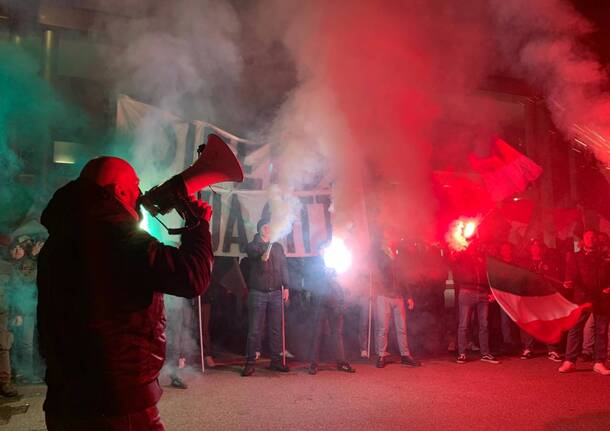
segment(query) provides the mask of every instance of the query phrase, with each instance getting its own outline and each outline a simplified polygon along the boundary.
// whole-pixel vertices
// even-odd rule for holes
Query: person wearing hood
[[[254,364],[260,351],[262,332],[266,319],[269,332],[269,339],[271,355],[271,363],[268,369],[281,372],[286,372],[290,369],[281,361],[282,347],[281,321],[282,317],[282,301],[287,301],[289,296],[289,280],[287,262],[282,245],[271,241],[271,233],[268,219],[262,218],[257,225],[257,233],[252,241],[247,245],[247,254],[249,262],[248,278],[247,283],[249,289],[248,300],[248,308],[249,322],[246,351],[246,363],[241,375],[245,377],[252,375],[255,371]]]
[[[43,407],[48,430],[164,430],[156,405],[162,393],[158,377],[165,358],[165,323],[163,293],[187,298],[199,296],[209,285],[213,257],[209,224],[212,209],[192,196],[187,204],[200,220],[198,227],[182,234],[180,248],[165,246],[139,227],[139,180],[135,171],[126,161],[113,157],[101,157],[87,162],[78,178],[56,191],[42,215],[41,222],[48,230],[49,236],[40,253],[38,261],[38,313],[40,350],[46,365],[45,379],[48,389]]]

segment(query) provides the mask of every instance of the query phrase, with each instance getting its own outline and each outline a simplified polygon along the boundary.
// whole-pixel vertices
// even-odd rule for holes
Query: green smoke
[[[40,182],[43,167],[51,162],[43,157],[46,153],[50,158],[53,137],[57,134],[61,136],[79,129],[85,123],[84,118],[79,112],[61,99],[50,83],[41,78],[39,73],[40,67],[38,59],[21,46],[6,42],[0,42],[0,121],[0,231],[7,233],[25,214],[36,197],[44,188]],[[17,181],[17,174],[33,174],[34,184],[27,185],[22,181]]]

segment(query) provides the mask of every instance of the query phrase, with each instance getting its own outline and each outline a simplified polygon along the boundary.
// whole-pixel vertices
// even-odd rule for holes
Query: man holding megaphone
[[[38,313],[40,349],[47,366],[45,379],[48,387],[44,408],[48,430],[164,430],[156,405],[162,393],[158,379],[165,357],[165,325],[163,293],[189,298],[203,294],[210,281],[213,255],[209,225],[212,208],[192,196],[196,187],[204,187],[215,182],[202,180],[204,176],[213,177],[208,165],[216,163],[222,168],[228,164],[216,158],[217,152],[211,151],[205,163],[199,160],[183,173],[171,178],[171,187],[162,185],[163,193],[147,194],[149,205],[166,210],[176,208],[191,226],[183,230],[179,249],[164,245],[138,227],[140,195],[138,175],[126,161],[113,157],[102,157],[88,161],[78,178],[57,191],[42,214],[41,222],[49,230],[49,237],[40,254],[38,276]],[[225,145],[219,138],[212,149]],[[227,180],[240,180],[235,175]],[[231,167],[239,162],[230,160]]]

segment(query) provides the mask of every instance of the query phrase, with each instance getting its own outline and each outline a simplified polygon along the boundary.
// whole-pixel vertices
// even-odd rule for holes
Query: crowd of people
[[[479,245],[457,252],[416,241],[385,242],[376,245],[371,255],[374,263],[373,290],[364,289],[356,294],[343,288],[333,270],[325,267],[321,256],[311,259],[303,275],[304,283],[294,281],[281,245],[270,242],[268,219],[259,222],[256,236],[249,245],[241,268],[248,288],[244,376],[252,375],[263,350],[262,340],[266,338],[271,359],[269,369],[281,372],[290,371],[285,356],[288,343],[293,351],[303,352],[299,358],[308,362],[308,372],[313,375],[318,372],[323,346],[329,344],[338,370],[354,374],[348,357],[366,359],[374,353],[376,366],[381,369],[390,363],[389,340],[400,356],[400,363],[414,368],[422,364],[412,353],[410,342],[419,356],[429,357],[442,352],[441,344],[456,353],[456,363],[467,363],[469,352],[479,352],[481,361],[498,364],[498,356],[514,355],[526,360],[535,356],[536,339],[517,326],[503,309],[496,304],[490,290],[485,260],[490,255],[506,262],[563,282],[559,288],[562,295],[576,303],[591,302],[593,307],[564,338],[562,342],[544,346],[549,361],[562,362],[560,372],[570,371],[578,359],[594,363],[595,370],[602,374],[610,373],[603,365],[609,353],[608,316],[610,312],[610,295],[594,295],[610,286],[610,255],[607,234],[590,230],[584,232],[577,252],[562,253],[547,247],[541,239],[533,239],[519,249],[510,243]],[[36,309],[37,300],[36,277],[37,256],[44,244],[45,235],[17,235],[4,247],[0,283],[0,395],[11,397],[17,394],[14,384],[40,384],[44,375],[43,365],[38,351]],[[172,386],[183,389],[187,386],[180,372],[186,365],[187,356],[204,352],[205,366],[214,368],[210,323],[213,306],[209,290],[198,308],[193,300],[166,296],[169,348],[168,365]],[[295,329],[282,327],[287,319],[284,313],[295,314],[299,305],[306,310],[308,335],[294,340],[290,339]],[[291,290],[296,298],[306,291],[307,306],[296,300],[284,311]],[[198,346],[198,324],[202,325],[201,331],[202,349]],[[453,287],[453,295],[447,295],[447,280]]]
[[[326,267],[321,255],[295,266],[286,256],[281,244],[270,240],[270,218],[263,218],[240,266],[232,260],[239,277],[228,278],[214,270],[210,227],[211,207],[193,197],[179,197],[184,218],[195,217],[194,228],[182,233],[179,246],[164,245],[139,227],[139,180],[133,168],[121,158],[103,157],[89,161],[78,178],[57,191],[41,215],[41,223],[48,231],[39,237],[15,234],[3,253],[0,270],[0,394],[9,397],[18,395],[12,383],[39,383],[43,375],[48,389],[44,406],[48,430],[121,429],[132,423],[135,429],[164,430],[156,405],[162,394],[159,378],[166,356],[166,314],[168,318],[170,376],[174,387],[187,388],[178,373],[196,346],[191,331],[200,330],[200,351],[208,366],[213,366],[210,316],[227,310],[216,309],[209,286],[244,283],[248,306],[235,308],[228,320],[236,321],[245,309],[248,324],[241,327],[247,334],[237,352],[246,356],[242,377],[252,376],[265,349],[264,336],[266,332],[271,371],[289,372],[289,350],[295,351],[297,359],[307,361],[309,375],[318,374],[321,362],[331,356],[338,372],[355,373],[349,358],[373,359],[379,369],[392,363],[392,351],[397,351],[403,366],[419,367],[428,355],[441,353],[443,343],[456,352],[456,363],[467,363],[469,352],[479,351],[481,361],[497,365],[496,353],[517,354],[525,361],[533,356],[535,339],[515,325],[494,302],[487,266],[490,256],[553,280],[561,294],[576,304],[589,304],[561,343],[546,346],[548,359],[562,363],[559,372],[570,372],[578,358],[589,356],[595,373],[610,375],[606,367],[610,308],[610,254],[607,234],[586,229],[577,248],[566,253],[548,248],[538,238],[517,250],[509,243],[494,244],[474,239],[464,251],[453,251],[417,241],[386,239],[373,244],[369,253],[370,277],[363,289],[346,289],[333,269]],[[200,326],[194,326],[193,302],[198,301]],[[497,323],[502,342],[498,345],[493,334]]]
[[[355,373],[348,360],[344,339],[346,314],[351,312],[357,315],[349,329],[357,332],[359,356],[366,359],[373,347],[377,367],[384,368],[388,361],[388,337],[392,331],[402,365],[419,366],[420,362],[411,353],[408,339],[433,336],[456,351],[456,363],[466,363],[469,351],[478,350],[482,361],[499,364],[497,355],[518,355],[522,360],[534,357],[536,339],[516,326],[508,314],[495,304],[489,288],[485,263],[485,255],[493,255],[505,262],[545,275],[554,280],[565,280],[561,293],[578,304],[590,300],[594,305],[591,313],[587,313],[561,344],[546,345],[548,359],[558,362],[565,358],[560,371],[569,371],[578,358],[595,362],[598,371],[604,374],[608,341],[608,312],[605,297],[597,298],[588,293],[597,285],[608,287],[608,235],[590,230],[584,233],[579,251],[563,256],[536,238],[517,251],[512,243],[475,248],[461,252],[450,252],[431,245],[406,241],[379,244],[373,255],[376,266],[372,304],[365,294],[355,296],[345,292],[333,271],[325,267],[321,257],[313,259],[305,276],[309,299],[310,341],[304,351],[310,374],[317,374],[324,334],[330,335],[338,370]],[[43,235],[18,235],[5,247],[0,277],[0,394],[13,397],[17,392],[12,382],[23,384],[42,382],[43,368],[38,352],[36,310],[36,259],[45,241]],[[289,371],[282,354],[286,351],[285,331],[282,327],[282,301],[287,301],[292,289],[287,259],[279,242],[270,247],[268,221],[260,220],[257,235],[248,247],[249,268],[245,275],[248,288],[248,334],[245,348],[246,364],[242,374],[248,376],[254,373],[256,361],[261,357],[263,332],[267,328],[272,371]],[[196,307],[192,300],[167,296],[166,301],[170,356],[171,384],[179,389],[188,387],[178,373],[185,365],[186,355],[201,351],[195,343]],[[212,369],[215,365],[211,349],[210,318],[213,304],[204,299],[202,307],[205,364]],[[445,294],[447,278],[453,280],[456,318],[446,311]],[[490,342],[491,328],[497,328],[499,342]],[[424,357],[429,355],[425,348],[419,348]]]
[[[36,279],[38,255],[44,244],[45,235],[18,235],[13,238],[11,242],[4,247],[2,259],[0,263],[0,394],[9,397],[17,396],[17,392],[13,383],[42,383],[43,372],[37,345],[37,323],[36,314],[37,296]]]
[[[415,357],[442,354],[442,344],[455,353],[457,364],[467,363],[469,352],[478,351],[482,362],[500,364],[498,357],[515,356],[525,360],[535,357],[537,342],[532,335],[517,326],[505,311],[497,304],[491,291],[486,261],[489,256],[544,277],[567,299],[577,304],[591,303],[574,328],[567,333],[559,343],[545,345],[547,359],[561,364],[560,372],[569,372],[578,358],[593,362],[593,370],[604,375],[610,374],[604,363],[608,354],[608,316],[610,312],[610,259],[607,234],[590,230],[584,232],[575,250],[566,251],[549,248],[537,237],[518,247],[508,242],[499,243],[474,241],[468,249],[457,252],[420,242],[387,240],[375,245],[371,255],[373,263],[371,292],[365,289],[355,294],[342,286],[333,270],[325,267],[321,257],[314,258],[304,270],[302,283],[289,270],[280,244],[269,242],[267,221],[260,220],[256,237],[248,246],[248,270],[245,274],[248,288],[248,332],[246,344],[246,364],[241,374],[246,377],[255,373],[255,364],[260,355],[263,330],[266,323],[271,361],[269,369],[283,373],[289,369],[282,355],[286,348],[300,352],[299,359],[309,362],[309,374],[316,374],[319,368],[321,339],[325,333],[330,341],[329,356],[334,356],[337,369],[351,373],[355,371],[346,359],[357,355],[346,351],[346,339],[356,339],[361,358],[367,359],[373,349],[377,368],[384,368],[390,361],[388,340],[395,345],[401,364],[412,367],[422,365]],[[291,305],[289,313],[303,315],[297,308],[307,308],[310,322],[299,330],[280,326],[284,320],[282,303],[292,296],[301,297],[304,291],[307,301]]]

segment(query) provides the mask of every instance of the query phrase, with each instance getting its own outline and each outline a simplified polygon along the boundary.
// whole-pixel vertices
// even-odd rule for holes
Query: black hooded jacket
[[[110,192],[88,180],[78,179],[58,190],[43,213],[41,221],[50,234],[40,254],[38,266],[38,318],[40,351],[47,365],[46,379],[48,390],[44,408],[47,412],[72,416],[81,415],[120,415],[139,411],[156,404],[162,392],[157,379],[165,358],[165,324],[163,293],[186,297],[194,297],[202,293],[209,284],[213,257],[208,223],[202,221],[200,227],[183,235],[180,248],[165,246],[139,228],[137,222]]]

